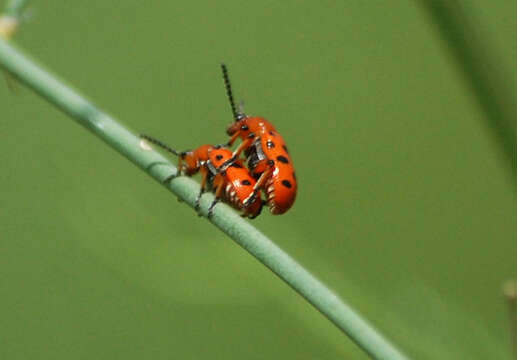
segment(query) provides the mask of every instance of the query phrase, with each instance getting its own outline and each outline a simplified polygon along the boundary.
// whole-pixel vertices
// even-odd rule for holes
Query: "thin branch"
[[[4,13],[0,15],[0,38],[10,40],[14,35],[18,29],[24,14],[25,9],[28,4],[29,0],[9,0],[6,5]],[[4,71],[4,77],[7,85],[10,91],[15,92],[17,88],[16,84],[12,78],[8,73]]]
[[[497,58],[495,50],[484,34],[478,31],[479,27],[473,26],[472,14],[458,0],[419,0],[427,12],[454,58],[467,83],[470,87],[484,113],[489,127],[493,132],[498,140],[508,165],[512,171],[517,184],[517,118],[516,87],[510,80],[511,76],[507,74],[501,61]]]
[[[377,332],[367,321],[363,319],[344,303],[329,289],[264,235],[227,206],[220,204],[216,208],[210,221],[270,269],[312,304],[374,359],[406,359],[403,355]],[[0,63],[23,83],[73,118],[139,167],[160,183],[170,176],[176,174],[176,169],[166,158],[149,148],[145,142],[121,125],[112,117],[98,108],[78,93],[61,82],[30,60],[10,44],[0,39]],[[199,185],[188,177],[178,177],[169,182],[166,187],[193,208]],[[208,207],[213,198],[210,193],[201,200],[201,213],[206,216]]]

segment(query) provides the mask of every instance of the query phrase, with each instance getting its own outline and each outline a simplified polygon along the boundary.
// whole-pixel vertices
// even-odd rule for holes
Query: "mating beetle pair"
[[[145,135],[140,136],[153,143],[178,156],[178,174],[184,173],[188,177],[200,172],[202,176],[200,192],[196,200],[196,209],[202,195],[208,188],[215,192],[215,199],[209,207],[209,216],[211,216],[214,207],[218,201],[222,200],[241,212],[244,217],[254,218],[259,215],[264,203],[268,206],[272,214],[283,214],[292,206],[295,200],[297,189],[297,183],[293,164],[284,140],[272,124],[262,117],[248,116],[236,108],[226,66],[221,64],[224,82],[231,107],[234,121],[227,129],[227,134],[231,136],[226,146],[214,145],[203,145],[192,151],[178,152],[155,138]],[[232,152],[229,148],[238,138],[242,139],[240,145]],[[244,165],[244,160],[239,158],[240,154],[244,154],[248,169]],[[261,191],[264,192],[264,201],[261,196]]]

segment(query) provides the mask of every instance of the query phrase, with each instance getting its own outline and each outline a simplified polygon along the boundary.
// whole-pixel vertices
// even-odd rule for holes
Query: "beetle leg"
[[[245,199],[243,203],[245,207],[248,207],[256,198],[258,194],[258,193],[264,184],[271,175],[273,171],[274,167],[274,162],[270,159],[268,163],[269,166],[261,175],[257,181],[253,188],[253,192]]]
[[[217,187],[215,193],[215,198],[213,202],[211,204],[208,210],[208,218],[211,218],[213,214],[213,209],[218,202],[220,201],[222,192],[224,188],[224,182],[220,182]]]
[[[253,141],[254,137],[254,135],[250,134],[251,136],[241,143],[238,147],[233,153],[231,158],[227,160],[218,168],[217,169],[220,173],[225,171],[232,163],[234,163],[242,151],[249,147]]]
[[[195,209],[198,213],[198,216],[202,216],[201,215],[199,212],[200,204],[200,200],[202,195],[205,191],[206,186],[206,182],[208,175],[209,174],[205,171],[203,171],[202,174],[202,178],[200,186],[200,190],[196,198],[195,203]]]
[[[239,137],[240,131],[236,131],[232,136],[228,142],[227,141],[227,146],[232,146],[236,139]]]
[[[180,176],[183,170],[184,166],[182,161],[182,157],[180,156],[178,159],[177,171],[176,174],[173,174],[164,179],[163,182],[164,184],[168,184],[171,180],[178,176]]]
[[[178,159],[177,172],[177,176],[181,175],[184,165],[183,162],[183,156],[179,156]]]
[[[261,199],[261,205],[257,213],[254,214],[249,211],[249,207],[244,207],[243,212],[241,215],[241,217],[245,217],[250,219],[254,219],[260,214],[262,210],[262,206],[266,203],[265,201]]]
[[[233,153],[231,159],[227,161],[233,161],[238,158],[239,155],[246,149],[250,147],[253,142],[255,138],[255,134],[251,133],[250,134],[237,148]]]

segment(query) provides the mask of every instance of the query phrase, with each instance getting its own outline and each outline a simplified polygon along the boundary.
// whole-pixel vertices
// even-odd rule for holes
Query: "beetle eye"
[[[241,128],[241,130],[245,131],[250,129],[249,128],[247,125],[242,125]]]

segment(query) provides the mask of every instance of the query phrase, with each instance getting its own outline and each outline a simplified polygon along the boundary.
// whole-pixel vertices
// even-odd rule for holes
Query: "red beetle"
[[[217,202],[221,199],[236,209],[242,212],[241,216],[250,218],[254,218],[260,214],[262,207],[262,200],[253,195],[256,181],[244,166],[242,160],[232,160],[232,151],[221,146],[207,145],[203,145],[192,151],[187,151],[179,152],[171,148],[162,142],[145,134],[140,137],[159,146],[178,157],[178,175],[184,172],[188,177],[200,172],[202,176],[200,191],[196,199],[195,206],[197,211],[199,207],[200,198],[207,188],[212,189],[215,194],[215,198],[208,210],[208,216],[211,217],[213,209]]]
[[[248,166],[253,177],[257,179],[253,193],[244,203],[255,200],[258,192],[262,189],[266,197],[266,202],[273,214],[282,214],[289,210],[295,201],[297,190],[297,182],[293,163],[284,140],[271,123],[262,117],[248,116],[241,111],[237,112],[234,101],[228,73],[225,64],[221,64],[227,94],[235,121],[227,128],[227,132],[231,137],[227,146],[232,145],[237,138],[241,138],[241,143],[234,152],[228,164],[243,152],[248,160]]]

